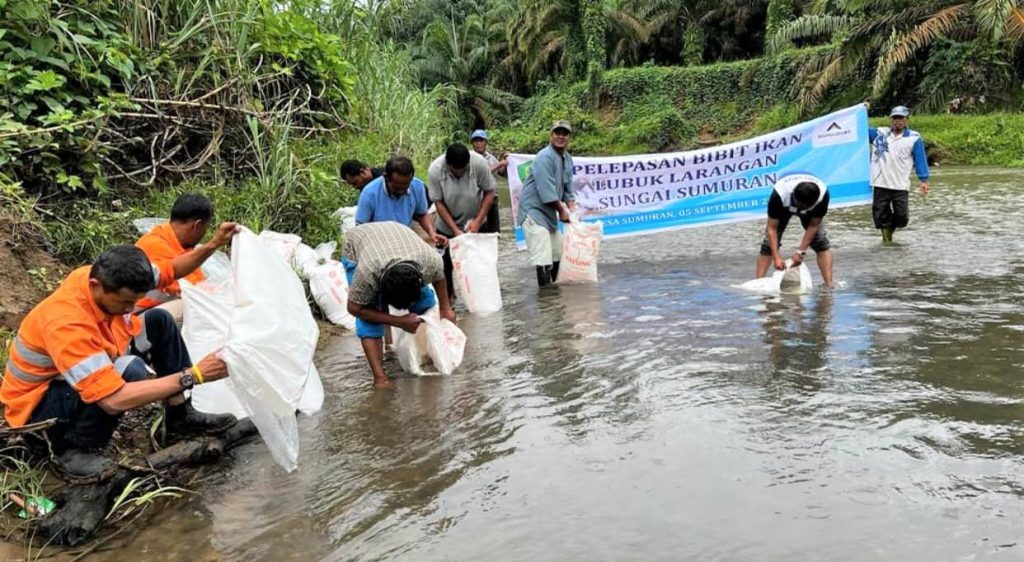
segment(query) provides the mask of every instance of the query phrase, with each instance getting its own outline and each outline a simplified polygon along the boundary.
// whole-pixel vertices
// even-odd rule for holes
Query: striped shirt
[[[431,283],[444,279],[442,259],[435,249],[426,244],[412,229],[395,222],[376,222],[356,226],[347,232],[342,254],[348,260],[357,264],[349,290],[349,300],[360,305],[370,305],[379,294],[381,278],[385,270],[391,265],[399,261],[411,261],[419,266],[425,282]]]

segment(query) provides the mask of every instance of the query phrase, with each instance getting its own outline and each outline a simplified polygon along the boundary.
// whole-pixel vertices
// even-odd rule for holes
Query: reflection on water
[[[611,241],[602,249],[601,284],[537,291],[531,269],[505,236],[501,269],[506,308],[496,315],[459,319],[469,338],[464,366],[453,377],[400,378],[395,392],[374,392],[357,341],[338,337],[317,358],[328,396],[323,413],[301,420],[303,439],[299,471],[282,475],[259,443],[246,446],[197,486],[204,497],[181,504],[107,558],[122,559],[133,551],[149,559],[324,560],[570,560],[876,560],[1023,559],[1024,555],[1024,406],[1024,315],[1021,298],[1024,202],[1021,171],[942,169],[927,200],[913,195],[911,228],[897,233],[897,245],[882,248],[866,207],[835,211],[828,217],[841,289],[775,297],[745,294],[729,287],[751,277],[763,224],[729,225]]]

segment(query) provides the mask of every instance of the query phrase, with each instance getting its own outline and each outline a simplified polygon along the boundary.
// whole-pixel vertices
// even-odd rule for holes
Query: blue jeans
[[[420,297],[409,310],[416,314],[422,314],[437,305],[437,299],[432,286],[424,285],[421,290]],[[356,334],[360,339],[369,338],[379,339],[384,337],[384,326],[356,317]],[[356,270],[357,264],[343,257],[341,261],[345,269],[347,281],[351,285]],[[385,310],[378,293],[370,305],[379,310]]]

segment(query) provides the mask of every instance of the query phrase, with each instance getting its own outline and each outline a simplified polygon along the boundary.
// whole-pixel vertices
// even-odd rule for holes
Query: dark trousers
[[[53,380],[43,398],[34,410],[29,422],[33,423],[53,418],[57,418],[57,424],[45,431],[55,454],[59,454],[70,448],[95,449],[106,446],[120,421],[121,415],[111,415],[102,410],[98,404],[86,404],[73,386],[63,380]],[[143,334],[135,338],[131,346],[131,355],[118,358],[115,362],[115,367],[126,382],[142,381],[148,377],[147,363],[151,365],[158,376],[173,375],[190,366],[191,361],[179,331],[171,315],[164,310],[150,309],[142,315],[145,328]]]
[[[499,214],[499,201],[496,193],[496,195],[486,218],[485,223],[479,230],[480,233],[500,233]]]
[[[825,231],[825,226],[823,221],[819,226],[810,244],[811,249],[816,253],[829,250],[830,248],[830,242]],[[782,237],[792,215],[788,215],[778,221],[777,236],[780,249],[782,245]],[[760,249],[760,255],[771,256],[771,248],[767,237],[764,237]],[[810,222],[811,218],[805,215],[800,215],[800,221],[802,226],[806,230]]]
[[[879,229],[886,228],[890,229],[907,227],[909,220],[909,191],[903,190],[896,190],[878,187],[873,187],[873,204],[872,208],[874,225]]]
[[[442,257],[443,263],[444,274],[447,287],[447,292],[450,302],[454,299],[455,293],[453,278],[453,264],[450,247],[446,247]]]

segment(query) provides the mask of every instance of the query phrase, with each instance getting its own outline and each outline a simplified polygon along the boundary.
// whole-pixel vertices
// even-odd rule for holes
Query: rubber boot
[[[548,286],[551,282],[551,266],[536,266],[537,281],[539,287],[544,287]]]
[[[219,433],[231,427],[237,423],[237,419],[232,414],[212,414],[200,412],[193,408],[189,400],[179,406],[166,406],[166,424],[168,435],[182,437],[203,434],[214,434]]]
[[[882,228],[881,230],[883,242],[886,243],[891,243],[893,240],[893,236],[894,228]]]
[[[53,463],[55,469],[68,480],[80,484],[104,481],[112,477],[116,472],[118,467],[112,460],[98,453],[82,449],[70,449],[54,458]]]
[[[559,261],[554,261],[551,267],[550,275],[550,279],[552,283],[556,283],[557,281],[558,274],[560,263]]]

